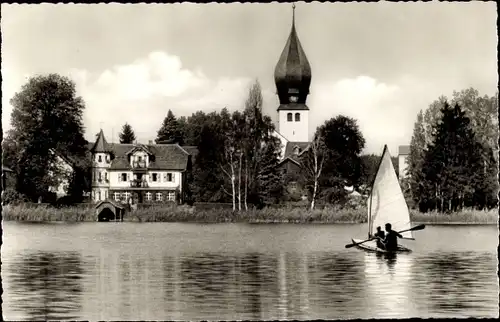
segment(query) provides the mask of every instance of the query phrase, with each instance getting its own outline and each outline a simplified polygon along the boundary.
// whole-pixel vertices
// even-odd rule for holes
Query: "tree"
[[[201,127],[199,138],[198,151],[193,167],[193,173],[192,190],[194,199],[206,202],[223,202],[227,201],[227,195],[223,192],[224,180],[224,175],[219,165],[220,156],[220,152],[224,147],[224,135],[222,127],[222,118],[219,113],[213,112],[204,117],[204,123]],[[223,115],[227,114],[227,110],[223,111]]]
[[[309,192],[310,198],[310,209],[313,210],[315,206],[316,199],[320,190],[320,178],[322,174],[325,161],[328,153],[326,148],[324,139],[317,133],[306,151],[302,155],[300,159],[302,173],[303,175],[305,184]]]
[[[467,200],[471,200],[477,185],[478,177],[482,170],[480,146],[477,142],[469,119],[457,103],[453,109],[446,103],[441,111],[442,117],[435,128],[436,137],[426,150],[423,167],[423,190],[425,194],[426,208],[432,207],[441,211],[452,211],[462,206]]]
[[[49,187],[55,185],[59,179],[60,170],[55,165],[55,155],[49,151],[59,151],[66,155],[85,159],[86,143],[83,134],[82,114],[85,106],[82,98],[77,96],[74,82],[68,78],[55,74],[32,77],[10,101],[14,108],[11,117],[12,129],[8,135],[8,140],[15,142],[16,155],[10,157],[16,166],[17,178],[16,189],[34,201],[40,196],[46,195]]]
[[[408,183],[411,197],[415,204],[419,204],[420,198],[423,194],[421,182],[423,178],[422,168],[424,160],[424,151],[426,148],[426,140],[425,133],[423,112],[420,111],[414,126],[413,134],[410,145],[410,152],[407,160],[408,166],[407,170],[408,176]]]
[[[182,140],[182,136],[180,130],[179,125],[176,118],[171,110],[169,110],[162,124],[162,125],[157,134],[156,143],[177,143],[181,145],[183,144]]]
[[[121,144],[129,144],[133,143],[136,139],[135,133],[134,132],[131,126],[127,123],[125,123],[122,128],[122,132],[119,135],[119,140]]]
[[[345,116],[340,115],[327,121],[317,129],[317,136],[322,138],[326,154],[324,166],[320,180],[320,186],[324,187],[322,195],[322,199],[328,202],[338,202],[345,198],[344,185],[350,185],[359,186],[361,177],[361,165],[360,154],[365,145],[365,141],[360,131],[356,120]]]

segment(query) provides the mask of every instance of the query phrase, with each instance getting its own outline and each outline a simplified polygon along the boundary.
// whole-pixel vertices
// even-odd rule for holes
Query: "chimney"
[[[149,140],[148,143],[149,145],[153,145],[153,141],[151,140]]]

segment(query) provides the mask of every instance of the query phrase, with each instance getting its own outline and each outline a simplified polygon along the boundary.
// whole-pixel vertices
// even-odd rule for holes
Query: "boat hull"
[[[373,241],[369,241],[362,244],[356,245],[356,248],[366,251],[380,253],[407,253],[411,252],[411,250],[401,245],[398,245],[398,249],[395,251],[389,251],[381,249],[376,246],[376,241],[372,240]],[[364,241],[360,239],[352,239],[352,243],[356,244]]]

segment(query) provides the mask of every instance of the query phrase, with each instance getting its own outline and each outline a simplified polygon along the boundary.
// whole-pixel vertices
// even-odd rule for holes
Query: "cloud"
[[[364,153],[381,153],[384,144],[388,144],[391,154],[396,155],[398,145],[409,143],[415,115],[415,109],[408,100],[406,88],[393,84],[386,84],[368,76],[361,76],[351,79],[343,79],[338,82],[315,84],[308,104],[311,110],[310,136],[312,136],[317,127],[329,119],[338,115],[343,115],[357,119],[359,127],[366,141]]]
[[[84,118],[87,139],[92,140],[101,127],[110,141],[117,141],[118,134],[125,122],[131,124],[139,141],[146,142],[154,139],[161,124],[169,109],[173,111],[176,116],[187,116],[199,110],[208,111],[219,110],[226,106],[230,111],[243,107],[251,79],[242,77],[238,78],[222,77],[218,79],[210,79],[200,70],[191,70],[183,68],[181,60],[176,56],[170,55],[164,52],[152,52],[147,57],[139,59],[127,65],[118,65],[94,75],[84,70],[71,70],[68,74],[76,82],[78,92],[84,99],[86,103]]]

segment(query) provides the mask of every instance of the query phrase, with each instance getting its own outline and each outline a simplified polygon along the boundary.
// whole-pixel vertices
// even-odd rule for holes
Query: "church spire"
[[[275,81],[280,102],[280,109],[282,105],[293,104],[300,104],[305,109],[309,109],[305,106],[306,98],[309,93],[309,89],[311,78],[311,69],[308,61],[297,34],[295,24],[295,4],[292,4],[292,24],[290,34],[275,69]]]

